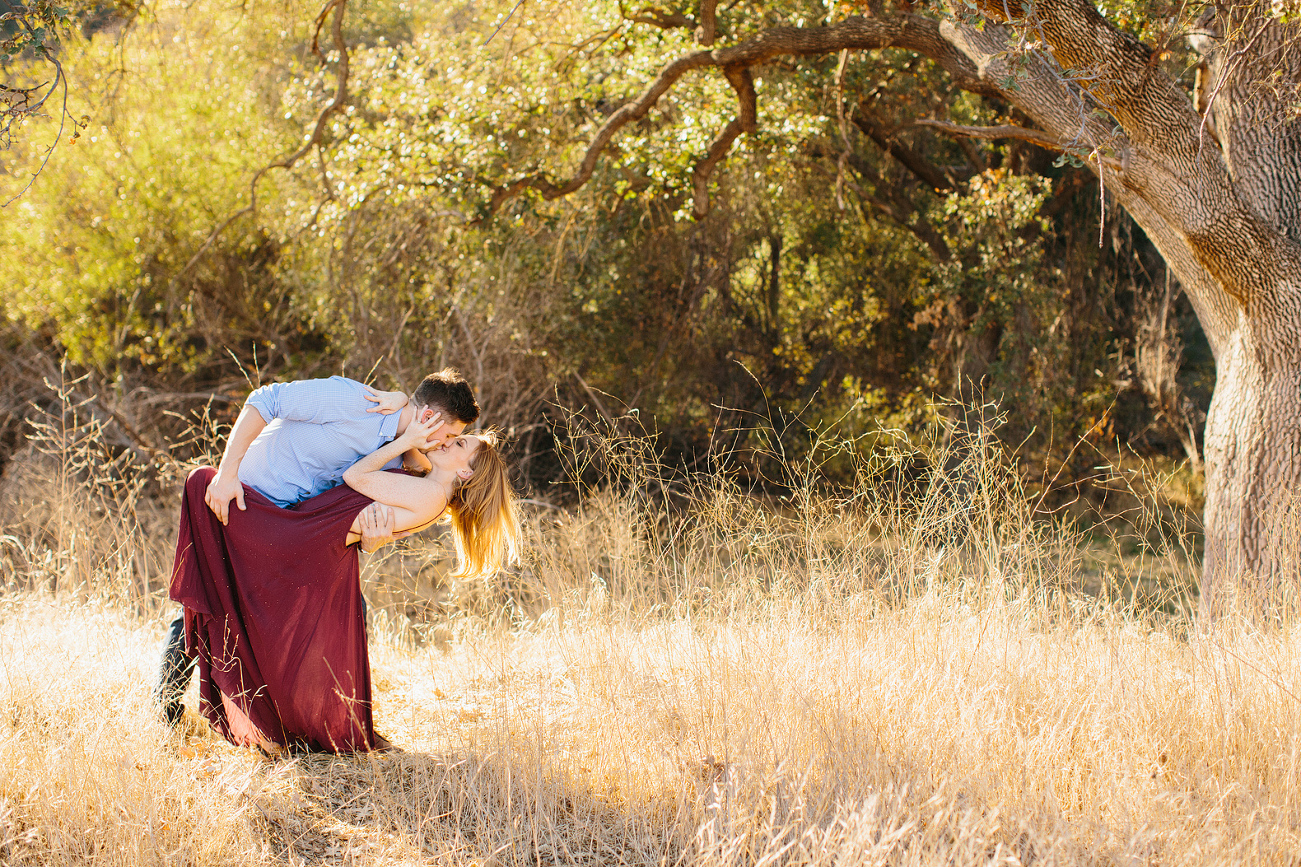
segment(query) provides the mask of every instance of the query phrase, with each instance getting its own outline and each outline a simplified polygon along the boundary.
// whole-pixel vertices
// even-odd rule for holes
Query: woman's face
[[[462,435],[447,443],[443,447],[427,453],[428,458],[436,469],[454,472],[463,479],[468,478],[473,471],[470,465],[470,460],[481,446],[483,441],[480,437],[472,435]]]

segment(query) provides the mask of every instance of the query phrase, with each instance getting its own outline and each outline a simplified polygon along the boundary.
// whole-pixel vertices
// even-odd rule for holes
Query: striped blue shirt
[[[239,468],[240,480],[283,508],[316,495],[341,483],[344,471],[361,458],[395,439],[401,412],[384,415],[365,411],[376,404],[363,398],[366,385],[337,375],[331,378],[270,384],[254,390],[246,402],[258,411],[267,425],[249,448]],[[401,457],[386,466],[401,467]]]

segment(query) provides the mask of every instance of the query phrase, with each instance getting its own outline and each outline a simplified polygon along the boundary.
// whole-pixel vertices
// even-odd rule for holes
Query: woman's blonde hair
[[[515,497],[509,482],[507,466],[498,447],[499,439],[494,431],[475,432],[482,442],[469,461],[473,475],[458,486],[449,499],[448,506],[459,563],[454,575],[458,578],[488,578],[503,565],[517,560],[521,534]]]

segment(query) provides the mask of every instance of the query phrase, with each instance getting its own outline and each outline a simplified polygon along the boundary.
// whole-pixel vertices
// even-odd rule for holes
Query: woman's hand
[[[372,553],[383,545],[410,535],[410,531],[394,531],[395,521],[393,509],[379,502],[373,502],[358,515],[361,539],[361,550],[366,553]]]
[[[417,449],[423,452],[431,448],[430,438],[444,426],[441,413],[436,413],[427,421],[421,421],[417,419],[412,419],[403,433],[394,443],[403,447],[404,450]]]
[[[386,415],[391,414],[400,410],[408,404],[408,397],[405,393],[400,391],[390,392],[378,391],[367,387],[362,395],[364,399],[374,402],[376,406],[367,409],[367,413],[378,413]]]

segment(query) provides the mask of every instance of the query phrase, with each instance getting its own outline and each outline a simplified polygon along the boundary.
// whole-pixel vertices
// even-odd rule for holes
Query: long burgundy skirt
[[[357,549],[344,545],[349,526],[370,500],[343,484],[286,510],[245,485],[245,512],[231,501],[228,525],[224,527],[203,501],[216,470],[204,466],[190,473],[185,486],[176,556],[169,596],[184,606],[187,652],[197,659],[200,687],[200,711],[217,731],[234,743],[249,743],[248,724],[273,743],[337,752],[368,750],[375,743],[371,707],[371,685]]]

